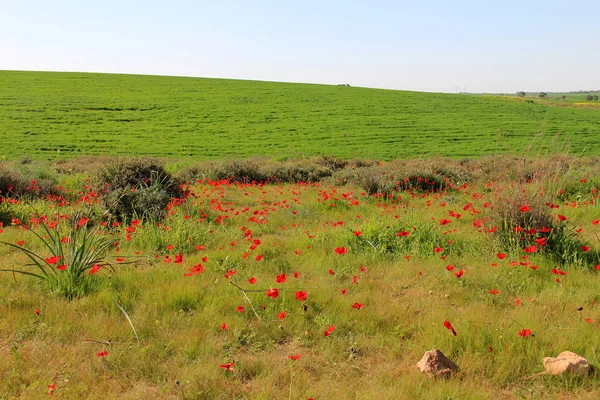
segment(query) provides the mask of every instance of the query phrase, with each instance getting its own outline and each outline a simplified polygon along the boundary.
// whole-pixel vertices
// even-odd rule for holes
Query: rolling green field
[[[522,154],[540,130],[544,133],[535,143],[534,148],[541,151],[552,143],[558,132],[574,154],[600,155],[600,110],[557,106],[540,102],[530,103],[509,98],[396,91],[336,86],[195,78],[72,73],[0,71],[0,157],[15,159],[26,157],[43,160],[54,160],[88,154],[147,155],[174,158],[204,158],[243,157],[267,155],[276,158],[294,156],[327,154],[345,158],[365,158],[388,159],[438,155],[453,157],[472,157],[503,152]]]

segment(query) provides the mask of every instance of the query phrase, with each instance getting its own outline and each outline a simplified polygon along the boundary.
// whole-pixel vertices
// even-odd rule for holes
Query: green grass
[[[598,398],[600,394],[600,314],[600,271],[577,263],[558,265],[544,253],[527,254],[517,246],[508,247],[474,222],[483,221],[485,229],[492,227],[489,217],[511,185],[535,193],[540,184],[553,188],[554,181],[497,181],[481,178],[481,182],[440,193],[395,193],[392,198],[371,197],[355,186],[287,184],[283,185],[194,184],[194,195],[171,212],[159,225],[142,221],[127,240],[125,226],[108,230],[117,244],[108,256],[125,257],[125,261],[138,260],[135,265],[115,264],[116,274],[101,268],[89,295],[68,301],[30,277],[0,273],[0,398],[43,398],[49,384],[56,383],[55,398],[128,399],[211,399],[222,398],[249,399],[376,399]],[[555,189],[546,193],[559,209],[542,208],[555,220],[558,214],[566,216],[569,229],[596,252],[600,231],[597,186],[576,178],[578,170],[561,177],[583,193],[576,203],[562,201]],[[586,357],[596,369],[586,378],[540,376],[543,356],[554,356],[567,349]],[[458,374],[447,380],[432,380],[422,375],[415,366],[426,350],[437,347],[460,366]],[[54,213],[72,215],[93,205],[78,204],[73,200],[90,190],[84,176],[70,177],[72,205],[36,200],[33,205],[52,220]],[[0,239],[11,244],[23,240],[26,248],[50,257],[29,230],[5,225]],[[0,268],[28,269],[26,256],[8,245],[0,248]],[[4,202],[5,211],[28,221],[26,205]],[[126,310],[139,336],[139,343],[119,306]],[[202,273],[184,276],[198,262],[205,268]],[[267,288],[279,288],[277,299],[266,297]],[[517,335],[521,329],[531,329],[535,336],[523,338]],[[295,299],[295,291],[309,292],[305,302]],[[443,326],[445,320],[452,321],[457,337]],[[100,213],[94,213],[89,229],[96,229]],[[183,263],[164,262],[182,252]],[[337,328],[328,338],[322,334],[331,324]],[[233,361],[235,365],[229,373],[219,366]],[[284,284],[275,281],[282,272],[288,276]],[[349,251],[341,256],[334,251],[343,245]],[[247,298],[230,281],[247,290]],[[224,276],[227,270],[237,271],[228,280]],[[557,266],[568,275],[552,274]],[[460,279],[453,274],[461,268],[465,273]],[[509,255],[501,261],[496,254],[501,251]],[[292,362],[287,356],[298,354],[302,357]],[[410,231],[410,236],[397,236],[398,231]],[[350,307],[357,302],[365,305],[359,310]],[[252,251],[251,246],[258,238],[262,242]]]
[[[0,156],[9,159],[29,158],[54,160],[88,154],[145,155],[182,159],[200,159],[259,156],[281,157],[324,154],[347,158],[388,159],[437,155],[459,158],[501,153],[522,154],[541,128],[545,134],[536,142],[536,150],[548,147],[558,132],[575,154],[599,155],[600,110],[558,106],[550,102],[529,103],[511,98],[426,93],[319,85],[172,77],[71,73],[0,71]]]

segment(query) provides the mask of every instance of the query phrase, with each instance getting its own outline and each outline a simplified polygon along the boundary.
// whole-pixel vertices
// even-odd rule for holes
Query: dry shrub
[[[97,176],[97,185],[103,192],[102,198],[105,210],[108,215],[116,220],[125,221],[135,218],[142,218],[159,219],[164,216],[166,207],[172,199],[182,197],[183,193],[180,187],[180,181],[167,172],[160,161],[153,159],[132,159],[109,166],[99,172]]]

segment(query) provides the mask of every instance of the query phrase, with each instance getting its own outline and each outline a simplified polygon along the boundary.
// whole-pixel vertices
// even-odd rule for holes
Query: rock
[[[547,373],[553,375],[557,375],[570,372],[576,375],[586,376],[589,372],[589,365],[588,360],[570,351],[564,351],[555,358],[551,357],[545,357],[543,361],[544,367]]]
[[[442,377],[446,378],[456,371],[457,368],[454,362],[450,360],[439,350],[435,348],[426,352],[421,360],[416,364],[420,371],[431,377]]]

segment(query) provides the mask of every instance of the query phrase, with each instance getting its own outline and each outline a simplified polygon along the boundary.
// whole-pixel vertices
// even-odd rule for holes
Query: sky
[[[192,76],[332,84],[348,83],[353,86],[439,92],[457,91],[502,93],[600,89],[600,36],[598,32],[599,0],[483,0],[471,1],[412,0],[279,1],[255,0],[173,0],[167,1],[139,0],[0,0],[0,70],[73,71]]]

